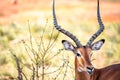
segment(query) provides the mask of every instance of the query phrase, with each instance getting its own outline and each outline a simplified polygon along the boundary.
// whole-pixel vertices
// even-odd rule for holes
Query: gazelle
[[[116,64],[100,69],[98,69],[94,68],[92,64],[91,63],[91,51],[95,50],[99,50],[104,43],[105,41],[106,40],[102,39],[96,42],[92,43],[103,31],[104,29],[104,25],[101,19],[100,15],[99,4],[99,0],[97,0],[97,15],[98,21],[100,28],[96,33],[92,35],[92,36],[89,40],[85,46],[82,46],[82,45],[78,39],[73,34],[69,32],[64,29],[60,28],[62,27],[58,25],[56,16],[54,7],[55,1],[53,0],[53,13],[54,25],[56,29],[70,38],[75,42],[76,46],[76,47],[72,45],[69,41],[65,40],[62,40],[62,44],[64,45],[65,50],[67,50],[72,51],[75,55],[75,80],[120,80],[120,64]]]

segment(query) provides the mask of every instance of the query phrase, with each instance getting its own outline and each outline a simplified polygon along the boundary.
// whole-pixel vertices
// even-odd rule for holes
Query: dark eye
[[[76,53],[76,54],[79,58],[81,56],[80,53]]]

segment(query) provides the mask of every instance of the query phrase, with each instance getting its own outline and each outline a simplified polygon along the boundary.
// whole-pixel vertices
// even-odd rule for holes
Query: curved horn
[[[73,40],[77,46],[78,47],[82,46],[80,42],[76,37],[77,36],[75,36],[69,32],[63,29],[58,25],[56,16],[54,7],[55,1],[53,0],[53,13],[54,25],[56,29],[64,34]]]
[[[99,0],[96,2],[98,2],[97,5],[97,15],[98,21],[100,28],[96,33],[92,35],[92,36],[87,43],[86,46],[90,46],[93,41],[102,33],[104,29],[104,25],[101,19],[100,12],[99,4]]]

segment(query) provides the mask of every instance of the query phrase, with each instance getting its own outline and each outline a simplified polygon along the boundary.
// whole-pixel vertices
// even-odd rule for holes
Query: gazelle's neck
[[[90,76],[90,80],[99,80],[99,79],[101,75],[100,75],[101,73],[101,69],[94,69],[94,71],[92,75]]]
[[[76,69],[75,72],[75,80],[90,80],[90,75],[87,74],[89,73],[83,72],[78,72]]]

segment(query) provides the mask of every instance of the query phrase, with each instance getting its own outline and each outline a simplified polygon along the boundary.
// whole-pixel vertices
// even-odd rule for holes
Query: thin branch
[[[34,65],[32,65],[33,69],[32,78],[32,80],[35,80],[35,70]]]
[[[18,80],[23,80],[22,71],[20,66],[19,61],[17,57],[12,51],[11,49],[10,51],[14,58],[16,62],[18,74],[18,78],[17,76]]]

